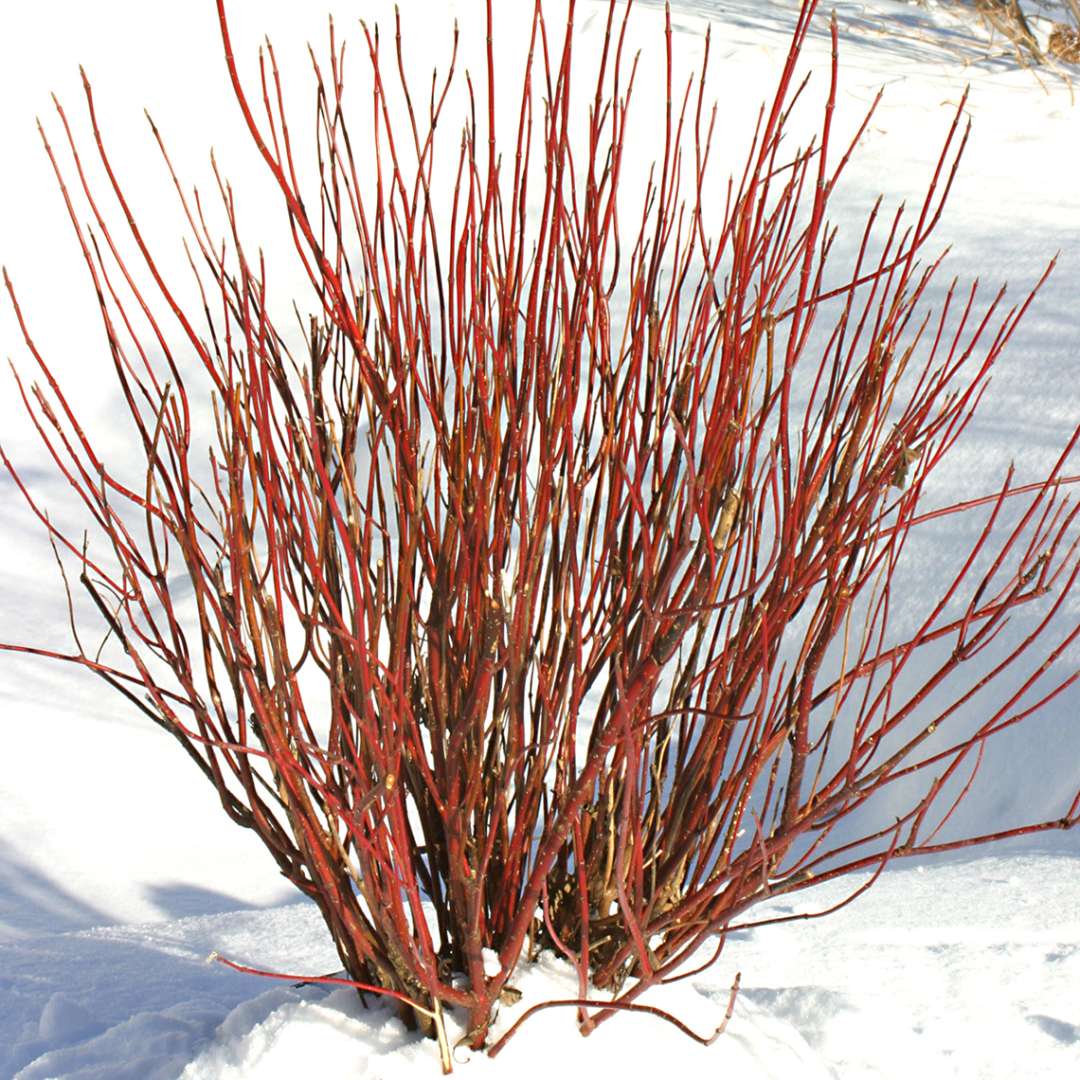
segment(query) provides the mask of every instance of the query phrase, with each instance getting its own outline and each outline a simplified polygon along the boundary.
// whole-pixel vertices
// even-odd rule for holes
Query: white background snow
[[[364,1012],[352,992],[274,984],[203,963],[211,949],[259,967],[317,975],[339,966],[313,907],[298,901],[256,841],[228,824],[207,785],[173,744],[88,676],[0,653],[0,1077],[160,1078],[393,1077],[438,1073],[434,1046],[417,1043],[384,1008]],[[833,916],[736,932],[715,968],[651,998],[702,1032],[719,1023],[736,969],[744,984],[728,1032],[708,1050],[698,1047],[651,1017],[618,1018],[584,1041],[575,1034],[572,1010],[550,1010],[531,1021],[496,1062],[457,1053],[461,1074],[518,1077],[578,1074],[786,1077],[1080,1077],[1080,830],[888,870],[873,890]],[[935,493],[944,500],[991,489],[1011,459],[1028,478],[1047,468],[1080,414],[1080,107],[1062,78],[1034,74],[980,46],[979,32],[938,7],[876,1],[838,4],[842,53],[838,117],[852,127],[879,85],[887,95],[832,212],[859,220],[880,191],[890,204],[919,194],[964,83],[971,82],[972,142],[936,242],[953,244],[948,273],[1010,283],[1019,297],[1059,250],[1058,268],[1008,350],[977,420]],[[124,433],[92,294],[32,121],[41,113],[55,143],[62,138],[47,95],[55,90],[85,137],[78,64],[90,73],[112,151],[165,265],[183,273],[176,208],[141,114],[149,107],[184,178],[206,187],[210,145],[258,227],[282,216],[245,137],[229,91],[211,3],[41,0],[0,5],[0,249],[35,335],[106,454],[123,455]],[[699,65],[704,26],[714,22],[714,79],[731,161],[782,61],[796,6],[789,0],[674,0],[677,62],[685,73]],[[1024,729],[1004,738],[988,757],[958,830],[984,831],[1060,815],[1080,782],[1080,696],[1075,688]],[[0,640],[68,648],[66,612],[54,562],[40,529],[5,476],[0,478]],[[236,49],[250,76],[260,36],[271,34],[302,112],[309,105],[306,41],[322,46],[328,7],[361,56],[356,16],[388,20],[388,4],[233,0]],[[481,34],[482,3],[435,4],[402,2],[409,53],[421,72],[444,62],[449,21],[456,13],[465,37]],[[42,464],[8,377],[0,394],[0,430],[6,448],[58,520],[75,521],[70,495]],[[774,904],[754,917],[807,914],[840,901],[858,882],[833,882]],[[520,975],[523,1006],[575,989],[552,960]],[[662,47],[660,5],[639,2],[633,35],[655,62]],[[7,303],[0,305],[0,351],[25,368],[29,359]],[[495,11],[511,57],[526,5],[499,1]],[[803,61],[825,81],[827,15],[822,14]],[[604,8],[581,0],[584,55]],[[638,91],[638,131],[649,132],[659,97]],[[652,140],[641,137],[631,149],[649,155]]]

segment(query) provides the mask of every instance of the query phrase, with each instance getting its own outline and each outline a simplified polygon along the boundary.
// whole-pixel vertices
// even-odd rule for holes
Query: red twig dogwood
[[[894,858],[1078,823],[1080,794],[1058,819],[958,841],[935,838],[971,785],[984,743],[1065,691],[1078,676],[1054,665],[1080,633],[1064,603],[1079,574],[1077,510],[1065,497],[1078,428],[1047,477],[941,509],[923,506],[924,486],[966,428],[993,367],[1025,309],[950,287],[935,315],[924,303],[940,262],[923,258],[967,139],[961,102],[917,214],[869,215],[854,264],[837,271],[826,208],[870,115],[847,144],[836,146],[837,53],[819,136],[800,151],[781,138],[802,88],[795,71],[816,4],[804,4],[773,98],[762,111],[740,176],[719,188],[708,174],[716,112],[705,103],[705,74],[677,87],[668,15],[664,137],[644,198],[632,214],[620,192],[637,68],[625,49],[626,15],[610,4],[595,84],[580,95],[574,83],[574,3],[559,35],[535,5],[513,144],[497,146],[490,0],[485,111],[472,102],[446,188],[435,186],[457,56],[421,97],[409,92],[398,33],[392,60],[404,105],[390,108],[384,43],[363,28],[373,79],[374,142],[357,146],[343,104],[343,53],[331,28],[329,67],[316,61],[316,185],[303,189],[274,50],[265,48],[254,93],[239,78],[223,1],[217,0],[226,63],[247,128],[278,188],[311,295],[303,348],[272,317],[264,259],[243,248],[232,189],[220,183],[230,235],[218,239],[168,164],[191,229],[201,311],[184,306],[144,240],[85,85],[94,149],[122,215],[116,226],[94,196],[66,114],[56,105],[69,167],[46,139],[97,294],[143,480],[133,488],[94,449],[6,284],[43,385],[15,376],[46,453],[86,507],[89,542],[56,528],[11,459],[3,460],[112,635],[112,651],[64,653],[7,645],[89,668],[176,738],[215,788],[230,819],[260,836],[283,874],[319,906],[352,986],[390,991],[409,1020],[434,1033],[444,1007],[463,1015],[471,1046],[484,1046],[493,1013],[521,956],[549,946],[577,968],[583,1031],[633,1004],[764,899]],[[891,631],[891,591],[912,533],[948,515],[982,522],[966,555],[940,566],[940,600],[902,635]],[[920,774],[927,780],[901,816],[884,829],[866,811],[874,796]],[[973,694],[1004,687],[973,729],[959,721]],[[1019,639],[999,632],[1025,606],[1036,613]],[[197,414],[189,386],[207,378],[212,407]],[[587,111],[584,153],[570,128]]]

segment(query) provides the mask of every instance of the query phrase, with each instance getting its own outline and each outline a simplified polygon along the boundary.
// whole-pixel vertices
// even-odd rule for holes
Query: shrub
[[[871,213],[853,265],[836,270],[826,206],[870,115],[848,146],[834,146],[838,38],[820,136],[792,151],[781,138],[803,86],[794,76],[816,3],[804,3],[773,99],[763,108],[741,177],[720,189],[707,180],[716,109],[704,105],[705,72],[676,91],[669,15],[662,155],[634,214],[618,201],[636,66],[624,53],[626,22],[610,4],[596,85],[573,92],[573,10],[560,43],[536,6],[511,152],[496,145],[491,34],[485,100],[466,119],[450,190],[438,187],[436,136],[457,58],[420,107],[401,73],[405,109],[390,109],[379,34],[364,28],[374,84],[375,142],[358,147],[341,106],[343,54],[332,32],[329,68],[317,64],[317,186],[302,192],[275,54],[268,45],[255,98],[240,84],[222,0],[217,0],[227,65],[249,132],[278,187],[311,291],[303,348],[272,317],[265,263],[242,246],[232,190],[221,184],[231,235],[216,240],[197,200],[175,185],[191,225],[202,312],[182,306],[143,240],[85,89],[95,147],[150,286],[122,258],[101,203],[94,200],[64,111],[58,117],[76,169],[75,191],[46,141],[97,291],[113,365],[130,414],[140,482],[131,485],[98,456],[21,318],[27,345],[48,386],[18,384],[48,455],[83,501],[93,533],[88,544],[54,526],[7,456],[3,462],[67,559],[112,639],[112,654],[8,647],[82,665],[174,737],[214,787],[229,818],[259,835],[284,875],[319,907],[351,984],[397,996],[406,1019],[443,1038],[442,1009],[461,1011],[471,1046],[484,1046],[493,1011],[522,955],[550,946],[577,968],[582,1031],[628,1007],[761,901],[846,872],[995,837],[934,840],[973,781],[960,775],[992,736],[1027,717],[1077,679],[1053,665],[1080,632],[1062,605],[1078,574],[1076,511],[1061,495],[1078,428],[1047,478],[928,510],[923,490],[961,435],[1023,310],[949,287],[938,315],[922,307],[941,260],[919,261],[948,194],[966,136],[960,105],[914,221]],[[891,594],[910,534],[931,521],[986,514],[967,555],[940,569],[940,600],[902,635],[890,623]],[[867,808],[881,792],[923,778],[902,815],[883,829]],[[1003,649],[999,633],[1013,612],[1042,597],[1033,626]],[[989,685],[1007,686],[970,729],[963,708]],[[1019,826],[996,837],[1077,824],[1080,794],[1059,820]],[[196,414],[187,388],[208,377],[213,408]],[[571,119],[588,107],[584,156],[570,138]],[[174,584],[179,566],[193,597],[185,609]],[[86,198],[94,231],[80,224],[76,191]]]

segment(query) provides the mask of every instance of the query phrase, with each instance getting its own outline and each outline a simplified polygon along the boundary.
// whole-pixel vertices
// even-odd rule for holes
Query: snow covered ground
[[[572,1009],[551,1009],[532,1018],[495,1061],[458,1049],[456,1071],[469,1076],[538,1078],[554,1075],[728,1076],[746,1080],[817,1080],[821,1078],[1070,1078],[1080,1062],[1080,910],[1080,861],[1074,855],[1014,855],[932,866],[892,869],[861,899],[822,920],[798,920],[734,933],[720,963],[701,975],[651,994],[646,1000],[667,1009],[701,1033],[711,1033],[725,1012],[734,972],[743,971],[743,986],[729,1028],[713,1046],[704,1049],[650,1015],[610,1022],[584,1040],[574,1034]],[[161,922],[100,927],[0,943],[4,1013],[0,1023],[0,1071],[26,1080],[73,1076],[86,1080],[282,1080],[309,1072],[325,1077],[382,1080],[440,1074],[435,1046],[410,1035],[386,1007],[365,1011],[350,990],[272,984],[204,963],[211,949],[287,971],[327,972],[337,966],[316,912],[306,903],[261,910],[247,909]],[[546,998],[575,996],[576,982],[567,966],[549,956],[514,980],[523,1001],[500,1016],[496,1035],[524,1008]],[[848,896],[852,883],[831,883],[795,901],[762,907],[760,918],[799,916]]]
[[[175,747],[86,677],[4,654],[0,667],[0,1078],[269,1078],[297,1076],[394,1078],[439,1069],[433,1046],[415,1042],[384,1008],[364,1011],[350,992],[276,984],[203,963],[212,950],[258,967],[316,975],[338,967],[313,907],[297,902],[256,842],[227,824],[205,784]],[[466,1075],[546,1076],[556,1069],[638,1076],[662,1069],[689,1076],[1002,1078],[1080,1076],[1080,830],[973,856],[893,867],[864,897],[831,916],[735,932],[714,969],[649,998],[704,1033],[721,1019],[736,969],[743,985],[728,1032],[706,1050],[651,1017],[614,1020],[585,1041],[576,1037],[570,1010],[551,1010],[533,1019],[495,1062],[477,1058],[458,1069]],[[1080,112],[1067,81],[987,53],[977,31],[939,5],[838,2],[842,52],[839,119],[852,126],[880,84],[888,92],[836,204],[859,216],[882,190],[891,203],[919,194],[963,85],[971,82],[972,141],[937,243],[952,243],[951,274],[1010,282],[1020,296],[1058,250],[1059,266],[1003,359],[980,414],[937,493],[944,500],[991,488],[1011,459],[1029,477],[1044,471],[1080,415],[1080,185],[1076,183]],[[134,0],[41,0],[0,10],[0,146],[0,258],[12,274],[32,326],[101,443],[120,451],[124,434],[109,423],[117,407],[92,298],[33,126],[54,88],[81,124],[77,64],[87,65],[114,149],[153,237],[168,242],[178,222],[141,116],[148,105],[185,174],[206,183],[205,150],[212,144],[255,220],[278,216],[231,105],[210,3],[150,6]],[[958,831],[983,831],[1060,815],[1080,781],[1080,695],[1075,691],[991,749]],[[678,62],[688,73],[699,61],[705,21],[714,22],[714,93],[722,102],[733,158],[785,51],[796,5],[786,0],[675,0]],[[0,479],[0,640],[66,647],[67,617],[51,552],[5,476]],[[270,32],[304,102],[304,41],[322,42],[326,9],[347,29],[359,11],[386,19],[389,3],[232,2],[238,52],[249,61],[263,32]],[[456,13],[467,38],[483,6],[463,0],[434,15],[428,2],[401,3],[418,68],[443,55],[448,21]],[[34,463],[33,443],[8,382],[0,396],[0,433],[58,518],[73,512],[65,488]],[[522,1007],[575,989],[553,959],[519,975]],[[831,906],[858,883],[834,882],[757,912],[754,917],[796,916]],[[661,5],[639,0],[634,33],[655,60]],[[27,358],[8,307],[0,305],[1,350],[22,365]],[[828,51],[823,15],[804,62],[822,69]],[[596,33],[601,5],[581,0],[582,33]],[[507,4],[502,26],[509,39],[521,22]]]

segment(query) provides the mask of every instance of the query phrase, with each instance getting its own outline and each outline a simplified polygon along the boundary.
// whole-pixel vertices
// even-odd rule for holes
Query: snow
[[[700,975],[650,994],[645,1001],[668,1010],[702,1034],[711,1033],[724,1014],[736,970],[744,974],[732,1021],[715,1045],[701,1048],[651,1015],[610,1022],[584,1040],[574,1035],[572,1009],[552,1009],[534,1016],[495,1061],[456,1049],[457,1070],[469,1076],[542,1077],[561,1070],[642,1077],[677,1068],[679,1074],[763,1078],[1069,1077],[1080,1062],[1080,1021],[1075,1006],[1080,979],[1080,860],[1063,853],[1000,855],[889,870],[861,899],[820,920],[800,918],[845,899],[859,881],[831,882],[799,897],[766,903],[753,917],[793,921],[732,932],[720,962]],[[57,933],[0,944],[0,979],[5,1005],[0,1024],[0,1075],[36,1080],[53,1077],[209,1080],[248,1080],[293,1077],[315,1066],[324,1078],[364,1076],[384,1080],[439,1073],[436,1046],[408,1033],[390,1009],[373,1001],[366,1011],[351,990],[272,984],[204,962],[211,949],[285,970],[321,973],[337,967],[317,914],[309,904],[291,904],[267,910],[240,910],[176,920]],[[526,1006],[548,998],[576,996],[576,978],[565,963],[547,954],[512,980],[523,996],[516,1006],[503,1006],[494,1034],[500,1034]],[[451,1017],[451,1039],[461,1036]]]
[[[212,951],[259,968],[319,975],[339,966],[314,907],[296,900],[256,841],[227,824],[210,790],[172,743],[83,676],[5,653],[0,667],[0,1077],[167,1078],[395,1077],[439,1072],[435,1045],[415,1040],[383,1004],[365,1010],[351,991],[269,982],[204,962]],[[717,966],[645,998],[705,1034],[721,1021],[736,970],[743,982],[729,1028],[712,1047],[701,1048],[655,1017],[617,1018],[581,1040],[570,1008],[550,1009],[532,1018],[495,1061],[456,1049],[457,1070],[467,1075],[540,1077],[553,1073],[767,1077],[1066,1077],[1080,1075],[1080,829],[966,856],[893,866],[858,900],[823,919],[801,918],[850,896],[859,880],[830,882],[751,912],[751,918],[791,920],[732,932]],[[972,140],[936,241],[952,245],[948,271],[1023,295],[1059,249],[1059,265],[1008,349],[976,420],[933,495],[943,501],[990,489],[1012,460],[1023,478],[1045,471],[1080,415],[1077,343],[1080,338],[1080,190],[1075,177],[1080,113],[1066,78],[1023,69],[942,4],[870,2],[839,2],[842,85],[837,120],[852,130],[879,85],[887,92],[835,205],[859,218],[882,190],[890,204],[919,196],[964,85],[971,83]],[[210,144],[258,225],[281,218],[232,108],[210,4],[149,6],[130,0],[84,5],[40,0],[5,8],[0,25],[0,137],[8,163],[0,174],[0,251],[44,352],[55,361],[96,438],[119,454],[124,443],[93,300],[33,125],[35,111],[47,118],[53,88],[81,126],[77,63],[86,63],[112,145],[151,236],[181,265],[175,210],[141,117],[148,104],[182,170],[206,186]],[[956,835],[1059,816],[1078,786],[1080,696],[1074,689],[1026,726],[989,745],[978,785],[952,826]],[[788,0],[676,0],[676,62],[688,73],[700,64],[704,25],[713,21],[714,93],[723,103],[724,145],[733,162],[781,60],[795,8]],[[66,648],[67,617],[52,555],[6,477],[0,477],[0,639]],[[322,42],[326,9],[352,34],[357,9],[386,23],[390,3],[235,2],[234,35],[247,74],[262,32],[269,32],[300,90],[307,75],[304,41]],[[456,13],[466,40],[483,6],[463,0],[439,10],[417,0],[402,4],[410,60],[422,71],[443,60],[448,22]],[[76,520],[65,487],[32,462],[34,443],[9,383],[0,398],[3,443],[60,520]],[[496,1035],[532,1003],[577,994],[564,963],[546,956],[513,979],[524,999],[500,1013]],[[965,537],[946,530],[913,547],[911,592],[896,617],[928,600],[918,571]],[[632,25],[647,79],[659,52],[662,5],[639,1]],[[508,48],[498,54],[506,77],[525,5],[495,5]],[[2,351],[24,365],[28,359],[10,309],[0,304]],[[821,15],[803,62],[821,71],[827,57],[827,15]],[[587,0],[579,12],[585,62],[602,7]],[[638,94],[640,130],[648,130],[649,99]]]

